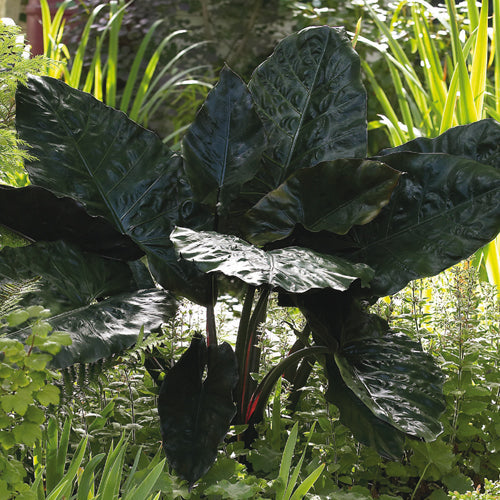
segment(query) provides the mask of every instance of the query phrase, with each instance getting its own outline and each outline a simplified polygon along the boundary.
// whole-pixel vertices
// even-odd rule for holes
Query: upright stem
[[[207,308],[206,324],[207,342],[208,345],[217,345],[216,325],[214,307],[211,303]]]
[[[256,289],[252,286],[248,291],[246,296],[236,344],[236,354],[239,365],[239,378],[237,394],[237,400],[239,416],[239,420],[243,421],[245,417],[248,403],[253,389],[256,384],[251,377],[251,373],[258,370],[260,359],[260,350],[256,343],[257,335],[259,327],[265,320],[270,289],[266,287],[260,288],[260,295],[252,313],[251,310]]]
[[[207,306],[206,327],[207,341],[207,345],[217,345],[216,324],[215,317],[214,306],[217,300],[217,284],[215,276],[212,275],[211,280],[211,302],[209,306]]]

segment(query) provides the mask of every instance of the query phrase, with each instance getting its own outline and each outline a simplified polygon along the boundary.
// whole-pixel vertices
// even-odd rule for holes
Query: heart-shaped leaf
[[[207,347],[204,339],[200,334],[193,338],[190,346],[173,368],[168,371],[161,385],[158,406],[161,425],[163,444],[168,460],[174,469],[192,485],[198,479],[205,474],[216,459],[218,445],[223,439],[236,412],[236,408],[233,402],[232,392],[238,380],[238,374],[235,354],[229,344],[211,345]],[[206,367],[207,373],[205,380],[202,379]]]
[[[376,417],[352,391],[343,380],[334,359],[329,357],[326,363],[326,374],[329,382],[327,391],[325,395],[326,400],[336,405],[340,411],[340,422],[350,429],[357,440],[366,445],[374,448],[381,455],[389,459],[400,460],[403,454],[403,448],[405,437],[403,433],[385,421]]]
[[[30,77],[26,86],[19,86],[16,95],[16,123],[20,137],[32,146],[32,153],[36,159],[25,164],[32,183],[45,188],[60,196],[68,196],[82,203],[89,214],[105,217],[120,233],[127,235],[148,255],[169,266],[171,246],[168,236],[175,223],[188,218],[193,206],[189,187],[182,177],[182,159],[167,148],[155,134],[142,128],[122,113],[105,105],[88,94],[72,88],[60,81],[46,77]],[[182,277],[175,283],[183,283],[183,290],[187,296],[203,302],[206,298],[193,296],[197,288]],[[177,272],[175,268],[170,270],[170,274]]]
[[[175,228],[170,237],[181,257],[194,262],[204,272],[221,272],[226,275],[236,277],[249,284],[256,286],[265,284],[294,293],[302,293],[315,288],[332,288],[338,290],[347,290],[356,279],[361,280],[362,286],[366,286],[372,277],[372,270],[365,265],[353,264],[341,258],[321,254],[305,248],[291,247],[266,252],[234,236],[211,232],[198,232],[185,228]]]
[[[395,148],[385,149],[378,154],[383,156],[399,152],[443,153],[468,158],[492,166],[496,168],[500,168],[500,124],[492,119],[486,119],[466,125],[451,128],[436,138],[427,138],[423,137],[415,139]]]
[[[269,147],[265,154],[267,167],[258,174],[265,185],[276,188],[295,170],[314,165],[320,162],[344,158],[365,158],[367,145],[366,102],[366,93],[361,81],[359,57],[355,52],[343,29],[323,26],[307,28],[282,40],[277,46],[273,54],[254,71],[249,86],[268,135]]]
[[[252,98],[244,82],[234,73],[225,66],[220,75],[220,80],[208,95],[204,104],[184,137],[182,147],[185,163],[185,170],[197,200],[209,206],[219,215],[228,214],[231,201],[238,197],[241,186],[252,178],[260,167],[261,156],[266,146],[266,139],[262,123],[255,110]]]
[[[419,343],[400,333],[389,331],[384,337],[363,337],[345,343],[340,351],[335,354],[335,360],[344,381],[349,388],[377,418],[388,423],[406,434],[430,441],[434,440],[443,431],[439,419],[445,408],[445,404],[442,390],[443,376],[431,355],[423,352]]]
[[[244,233],[248,240],[257,245],[261,245],[288,237],[299,223],[310,231],[316,232],[324,230],[341,234],[347,233],[352,226],[365,224],[371,221],[389,201],[392,192],[398,181],[400,173],[380,162],[354,159],[343,159],[330,162],[323,162],[315,166],[295,171],[285,182],[262,198],[255,206],[246,213],[244,223]]]
[[[63,368],[78,363],[90,363],[117,354],[134,345],[143,327],[146,332],[156,329],[175,314],[175,301],[170,294],[156,288],[113,296],[100,302],[70,310],[56,316],[46,318],[54,330],[68,332],[71,336],[73,343],[69,346],[64,346],[50,364],[55,368]],[[9,337],[24,340],[31,334],[31,327],[16,332],[8,333]]]
[[[493,239],[500,231],[500,170],[469,159],[443,154],[425,153],[421,154],[404,152],[380,157],[383,161],[393,168],[406,172],[393,192],[390,202],[371,223],[353,228],[348,235],[354,249],[348,257],[367,264],[376,270],[376,275],[370,286],[374,295],[383,296],[395,293],[413,279],[434,275],[462,260]]]

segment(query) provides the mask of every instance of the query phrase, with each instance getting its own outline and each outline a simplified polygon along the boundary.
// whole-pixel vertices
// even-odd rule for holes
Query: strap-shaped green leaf
[[[305,248],[291,247],[266,252],[234,236],[211,232],[198,232],[185,228],[175,228],[170,237],[176,249],[183,259],[193,261],[204,272],[220,272],[229,276],[234,276],[251,285],[257,286],[266,284],[293,293],[301,293],[316,288],[332,288],[338,290],[347,290],[355,280],[360,279],[362,286],[367,286],[373,276],[372,270],[364,264],[354,264],[342,258],[321,254]]]
[[[273,54],[254,71],[249,86],[266,129],[270,146],[266,153],[266,169],[259,173],[259,177],[271,188],[276,188],[296,169],[311,166],[320,162],[343,158],[365,158],[367,149],[366,94],[361,81],[359,59],[343,29],[324,26],[307,28],[282,40],[277,46]]]
[[[230,202],[237,198],[243,184],[253,178],[260,166],[261,156],[266,146],[266,139],[262,123],[254,108],[253,100],[244,82],[226,66],[220,74],[220,80],[210,93],[184,138],[182,146],[183,155],[185,159],[185,170],[197,200],[208,205],[218,214],[228,214]]]
[[[439,419],[446,407],[442,391],[443,375],[431,356],[423,351],[420,344],[401,333],[390,331],[385,336],[374,338],[358,338],[347,343],[335,355],[335,360],[344,381],[349,388],[377,418],[388,423],[406,434],[430,441],[434,440],[443,430]]]
[[[316,232],[324,230],[340,234],[346,234],[353,225],[361,225],[370,222],[388,202],[392,192],[398,181],[400,173],[377,161],[353,159],[342,159],[330,162],[324,162],[312,167],[297,170],[280,186],[266,195],[252,208],[246,213],[244,229],[247,239],[258,246],[288,237],[299,223],[310,231]]]
[[[380,157],[391,167],[406,172],[393,192],[390,202],[370,224],[354,227],[349,234],[354,251],[349,253],[349,258],[369,265],[376,270],[375,277],[371,284],[372,292],[379,296],[392,294],[404,287],[411,280],[436,274],[467,257],[494,238],[500,230],[500,170],[469,159],[444,154],[403,152]]]
[[[168,371],[161,386],[158,404],[164,448],[170,465],[192,485],[198,479],[206,473],[215,460],[218,446],[223,439],[236,412],[236,408],[233,402],[232,393],[238,379],[236,356],[228,343],[206,346],[203,336],[197,335],[175,366]],[[206,367],[207,373],[205,380],[202,379]]]

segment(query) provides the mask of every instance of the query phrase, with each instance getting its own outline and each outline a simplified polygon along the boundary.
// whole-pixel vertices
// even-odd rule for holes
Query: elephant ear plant
[[[160,387],[159,412],[163,441],[168,461],[191,485],[209,469],[231,422],[251,425],[258,422],[275,381],[285,373],[295,389],[305,385],[313,359],[324,368],[329,384],[324,397],[339,408],[341,419],[358,440],[388,457],[401,456],[405,436],[432,441],[441,431],[439,418],[444,408],[441,373],[419,344],[366,310],[377,298],[396,293],[412,279],[435,274],[465,258],[495,237],[500,229],[500,124],[490,120],[452,129],[436,139],[419,139],[367,159],[366,93],[361,82],[359,60],[342,28],[313,27],[292,35],[278,44],[273,54],[255,70],[248,86],[226,66],[182,142],[182,155],[169,151],[159,138],[93,98],[51,78],[32,78],[17,91],[17,126],[21,139],[30,144],[35,159],[26,165],[32,185],[24,188],[0,188],[0,223],[27,238],[29,246],[4,249],[0,255],[0,272],[4,281],[40,275],[41,291],[58,312],[57,329],[70,331],[75,341],[56,358],[57,367],[110,355],[131,344],[141,321],[151,330],[172,311],[164,306],[172,294],[187,297],[207,308],[207,338],[197,334],[179,361],[166,374]],[[250,374],[259,370],[259,338],[270,294],[275,291],[281,304],[300,308],[307,322],[290,353],[257,384]],[[235,347],[218,343],[214,313],[218,289],[229,283],[245,298]]]

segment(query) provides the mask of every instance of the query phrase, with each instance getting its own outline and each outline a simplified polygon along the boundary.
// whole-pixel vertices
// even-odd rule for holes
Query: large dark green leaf
[[[500,230],[500,170],[468,159],[442,154],[395,153],[380,158],[391,167],[405,172],[393,193],[390,202],[370,224],[354,227],[348,235],[354,250],[349,253],[349,257],[358,262],[363,262],[375,269],[376,274],[371,286],[373,294],[382,296],[395,293],[413,279],[436,274],[467,257],[494,238]]]
[[[336,405],[340,411],[340,422],[350,429],[357,440],[366,445],[375,448],[379,454],[390,459],[400,460],[403,454],[404,434],[383,420],[377,418],[349,388],[345,383],[333,358],[327,358],[326,367],[326,372],[329,384],[325,397],[328,401]]]
[[[376,315],[366,313],[363,307],[351,292],[339,292],[335,290],[315,290],[304,294],[293,296],[291,304],[300,308],[312,331],[314,340],[317,344],[331,346],[332,351],[337,351],[345,342],[365,336],[378,337],[385,335],[389,328],[388,323]]]
[[[82,252],[75,247],[60,241],[55,242],[38,242],[28,246],[17,248],[5,248],[0,253],[0,282],[14,282],[40,276],[40,292],[37,297],[45,307],[49,308],[55,313],[69,307],[84,306],[95,300],[119,293],[136,290],[142,286],[135,280],[131,267],[126,263],[101,257],[95,254]]]
[[[195,481],[205,474],[216,459],[218,445],[223,439],[236,412],[232,396],[232,392],[238,380],[236,357],[228,343],[206,346],[203,336],[194,336],[190,346],[175,366],[168,371],[161,386],[158,405],[163,442],[168,461],[176,471],[192,485]],[[202,379],[206,367],[207,373],[205,380]]]
[[[245,216],[245,235],[248,240],[257,245],[261,245],[288,237],[299,223],[308,230],[315,232],[325,230],[345,235],[353,225],[366,224],[372,220],[388,202],[392,192],[399,179],[400,173],[379,162],[354,159],[341,159],[330,162],[323,162],[313,167],[297,170],[281,185],[261,199]]]
[[[234,236],[211,232],[198,232],[185,228],[175,228],[170,237],[182,258],[194,262],[204,272],[221,272],[226,275],[236,277],[249,284],[256,286],[267,284],[294,293],[301,293],[314,288],[332,288],[338,290],[346,290],[356,280],[361,280],[362,286],[367,286],[373,275],[372,270],[367,266],[353,264],[341,258],[321,254],[305,248],[291,247],[266,252]]]
[[[286,38],[279,43],[271,56],[254,71],[249,86],[266,129],[270,146],[266,153],[266,168],[259,173],[259,177],[268,187],[264,194],[280,185],[295,170],[325,161],[343,158],[365,158],[367,145],[366,104],[366,93],[361,82],[359,59],[343,29],[324,26],[308,28]]]
[[[174,224],[188,217],[193,205],[189,189],[182,177],[182,159],[167,148],[157,136],[128,119],[126,115],[105,105],[88,94],[72,88],[57,80],[46,77],[31,77],[26,86],[19,86],[16,95],[16,123],[21,138],[31,145],[35,159],[26,165],[32,183],[44,187],[57,195],[68,196],[82,203],[89,214],[105,217],[121,233],[129,236],[143,251],[168,265],[171,246],[168,236]],[[193,289],[185,283],[186,295]],[[176,282],[184,282],[182,277]]]
[[[219,215],[228,214],[230,202],[238,197],[241,186],[252,178],[260,166],[261,155],[266,146],[266,139],[262,123],[255,110],[252,98],[244,82],[227,67],[222,70],[219,81],[210,93],[195,120],[184,137],[182,146],[186,172],[197,200],[208,205]]]
[[[52,365],[56,368],[63,368],[76,363],[90,363],[122,352],[133,345],[137,339],[142,327],[148,332],[157,328],[175,314],[175,302],[170,294],[154,288],[146,290],[118,295],[105,300],[72,310],[46,319],[55,330],[68,332],[71,336],[73,343],[69,346],[64,346],[52,361]],[[7,335],[22,340],[31,334],[31,329],[27,328]]]
[[[490,165],[496,168],[500,168],[500,124],[492,119],[486,119],[467,125],[454,127],[448,130],[436,138],[418,138],[395,148],[385,149],[379,155],[386,155],[406,151],[428,153],[444,153],[469,158],[482,163]]]
[[[7,186],[0,186],[0,224],[33,241],[53,241],[61,239],[77,245],[84,250],[97,253],[108,257],[126,260],[134,260],[139,258],[144,254],[130,238],[120,233],[108,222],[102,217],[89,215],[79,203],[72,199],[67,197],[60,198],[44,188],[33,185],[21,188],[15,188]]]
[[[412,340],[404,334],[390,331],[384,336],[359,338],[346,343],[342,347],[335,355],[335,360],[344,381],[349,388],[378,419],[385,421],[406,434],[430,441],[434,439],[443,431],[439,419],[445,408],[445,404],[442,391],[443,375],[429,354],[423,352],[419,343]]]

